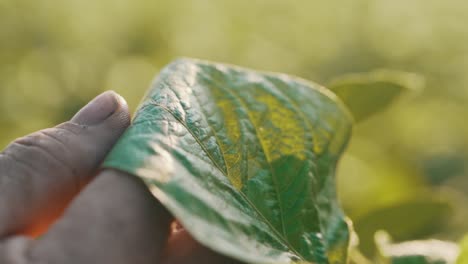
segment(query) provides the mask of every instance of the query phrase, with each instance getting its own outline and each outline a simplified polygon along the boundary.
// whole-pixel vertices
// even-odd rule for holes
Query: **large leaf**
[[[103,166],[119,169],[142,177],[154,194],[199,242],[217,251],[243,261],[253,263],[294,263],[298,262],[335,263],[345,263],[349,236],[348,228],[336,198],[334,178],[336,163],[350,135],[351,118],[344,106],[327,90],[315,84],[282,74],[261,73],[237,67],[186,59],[181,59],[171,64],[162,71],[137,110],[133,123],[109,155]]]
[[[383,231],[379,231],[376,235],[376,242],[380,251],[381,256],[383,263],[398,264],[454,264],[459,253],[459,248],[455,243],[437,240],[433,239],[429,240],[420,240],[397,243],[392,243],[389,235]]]
[[[357,122],[364,120],[376,113],[385,109],[402,93],[409,90],[420,90],[424,85],[424,79],[420,76],[416,74],[397,71],[383,70],[379,70],[368,73],[358,74],[349,74],[338,78],[332,81],[329,87],[332,91],[338,95],[349,108]]]

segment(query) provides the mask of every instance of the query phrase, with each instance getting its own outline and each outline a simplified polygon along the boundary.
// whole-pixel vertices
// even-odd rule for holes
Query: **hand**
[[[72,264],[94,263],[131,264],[220,263],[235,263],[200,245],[184,231],[170,233],[172,217],[149,192],[144,184],[136,177],[114,170],[96,171],[100,164],[108,152],[130,123],[128,108],[124,100],[114,92],[106,92],[97,97],[76,114],[70,121],[53,128],[46,129],[16,140],[7,147],[0,155],[0,264]]]

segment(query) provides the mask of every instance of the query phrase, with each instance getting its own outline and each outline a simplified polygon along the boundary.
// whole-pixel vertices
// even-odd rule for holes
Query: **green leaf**
[[[468,264],[468,235],[465,235],[465,236],[460,243],[460,253],[457,259],[457,264]]]
[[[387,230],[396,240],[401,241],[429,235],[441,230],[453,214],[453,209],[449,202],[426,197],[425,201],[421,199],[416,199],[402,202],[374,210],[363,216],[355,220],[354,226],[360,240],[360,247],[363,253],[367,256],[372,256],[375,251],[375,245],[373,239],[375,232],[379,230]]]
[[[330,91],[315,84],[282,74],[261,73],[237,67],[182,58],[172,63],[161,72],[136,112],[132,125],[126,132],[105,161],[104,167],[116,168],[141,177],[155,195],[199,242],[212,249],[242,261],[256,263],[345,263],[349,237],[348,227],[337,201],[334,178],[336,163],[350,136],[351,118],[346,109]]]
[[[380,251],[381,257],[384,263],[399,264],[454,264],[456,260],[459,251],[458,246],[454,243],[432,239],[430,240],[421,240],[398,243],[391,243],[391,238],[387,233],[383,231],[376,232],[376,243]]]
[[[399,95],[408,90],[421,90],[424,85],[424,79],[420,76],[416,74],[404,72],[384,70],[380,70],[362,74],[349,74],[341,77],[331,82],[329,88],[340,97],[350,110],[357,122],[361,121],[387,108]]]

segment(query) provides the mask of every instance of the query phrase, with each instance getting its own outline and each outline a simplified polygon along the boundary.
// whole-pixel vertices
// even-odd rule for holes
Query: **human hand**
[[[124,100],[114,92],[106,92],[97,97],[75,115],[70,121],[51,128],[40,131],[14,141],[0,154],[0,264],[57,264],[94,263],[131,264],[222,263],[236,263],[198,244],[186,231],[170,232],[172,217],[149,192],[144,184],[136,177],[114,170],[98,171],[98,167],[108,152],[130,123],[128,108]]]

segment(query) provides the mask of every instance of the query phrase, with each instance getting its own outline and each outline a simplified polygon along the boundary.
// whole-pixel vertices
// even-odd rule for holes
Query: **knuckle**
[[[70,121],[66,121],[68,122],[65,122],[56,126],[55,129],[58,129],[63,130],[76,135],[80,134],[88,130],[89,127],[86,125],[82,125],[74,123]]]
[[[23,165],[30,170],[39,170],[42,166],[63,169],[76,175],[76,170],[72,165],[74,164],[70,160],[71,155],[69,147],[70,144],[73,140],[73,135],[68,130],[52,128],[50,129],[45,129],[17,139],[5,150],[4,154],[14,160],[18,163]]]
[[[75,138],[75,134],[74,133],[69,131],[70,130],[55,128],[50,128],[37,132],[41,134],[44,143],[46,141],[45,145],[47,145],[51,148],[65,150],[63,151],[68,151],[69,144],[73,144],[73,139]]]

